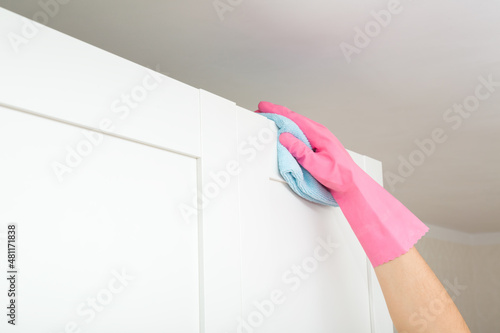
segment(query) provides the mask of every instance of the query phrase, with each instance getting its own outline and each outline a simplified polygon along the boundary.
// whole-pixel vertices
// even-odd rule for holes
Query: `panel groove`
[[[166,151],[172,153],[195,159],[199,158],[199,156],[168,148],[157,145],[139,140],[121,135],[115,133],[102,130],[98,128],[93,127],[80,124],[73,122],[50,116],[16,106],[0,102],[0,106],[10,110],[24,113],[38,117],[53,121],[88,130],[131,142],[152,147],[158,149]]]

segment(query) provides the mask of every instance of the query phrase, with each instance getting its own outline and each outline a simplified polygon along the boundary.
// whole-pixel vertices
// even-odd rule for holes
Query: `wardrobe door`
[[[277,172],[276,128],[273,122],[209,92],[192,87],[12,13],[0,7],[0,31],[10,38],[0,39],[0,212],[0,271],[13,276],[16,298],[6,295],[12,283],[0,278],[0,304],[14,299],[16,327],[7,323],[6,308],[0,327],[2,332],[90,332],[203,332],[207,333],[242,332],[386,332],[390,322],[376,278],[360,245],[340,209],[310,203],[293,193]],[[381,176],[381,169],[362,155],[351,153],[356,162],[375,176]],[[13,227],[16,235],[14,268],[7,268],[7,242]],[[14,47],[11,36],[35,27],[44,29]]]
[[[241,144],[253,147],[254,154],[240,155],[242,170],[240,176],[240,213],[242,252],[242,289],[243,309],[241,317],[235,319],[234,328],[246,332],[253,330],[261,332],[370,332],[370,311],[369,306],[366,256],[340,209],[311,203],[297,196],[277,173],[276,150],[276,129],[273,123],[261,116],[241,110],[239,114],[239,139]],[[364,161],[361,155],[354,154],[357,162]]]
[[[64,121],[102,130],[111,133],[193,156],[199,156],[200,145],[199,90],[162,74],[167,69],[151,63],[153,70],[98,48],[4,9],[0,7],[0,34],[6,38],[0,38],[0,103],[17,107]]]
[[[4,305],[14,297],[7,297],[7,290],[15,287],[15,326],[8,324],[7,309],[3,306],[0,332],[87,332],[91,333],[128,332],[199,332],[199,301],[198,230],[197,223],[187,223],[178,209],[181,203],[191,203],[197,184],[196,159],[132,141],[89,131],[79,127],[5,108],[0,106],[0,243],[0,268],[3,275],[15,275],[15,286],[4,278],[0,279],[0,303]],[[7,231],[9,225],[15,225],[16,247],[14,267],[7,268]],[[67,170],[68,164],[78,162],[78,166],[73,168],[61,179],[58,175]]]

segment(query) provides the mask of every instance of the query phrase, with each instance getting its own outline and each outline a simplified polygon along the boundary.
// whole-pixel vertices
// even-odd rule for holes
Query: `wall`
[[[500,333],[500,233],[480,234],[469,234],[427,224],[431,230],[416,245],[417,249],[443,284],[460,311],[472,332],[483,333]]]

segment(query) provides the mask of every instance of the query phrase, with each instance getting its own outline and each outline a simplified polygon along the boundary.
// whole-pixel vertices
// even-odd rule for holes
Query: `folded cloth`
[[[312,148],[307,138],[295,122],[283,116],[271,113],[263,113],[257,113],[269,119],[274,121],[278,128],[278,143],[277,152],[279,172],[293,191],[303,198],[315,203],[338,207],[337,203],[328,189],[316,180],[307,170],[303,168],[286,148],[280,143],[279,138],[280,134],[286,132],[290,133],[303,142],[311,149]]]

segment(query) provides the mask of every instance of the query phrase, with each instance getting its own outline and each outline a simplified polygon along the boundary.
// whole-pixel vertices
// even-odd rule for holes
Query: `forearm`
[[[462,333],[470,331],[454,303],[443,286],[414,246],[409,252],[393,260],[374,268],[380,284],[393,322],[399,333],[444,332]]]

